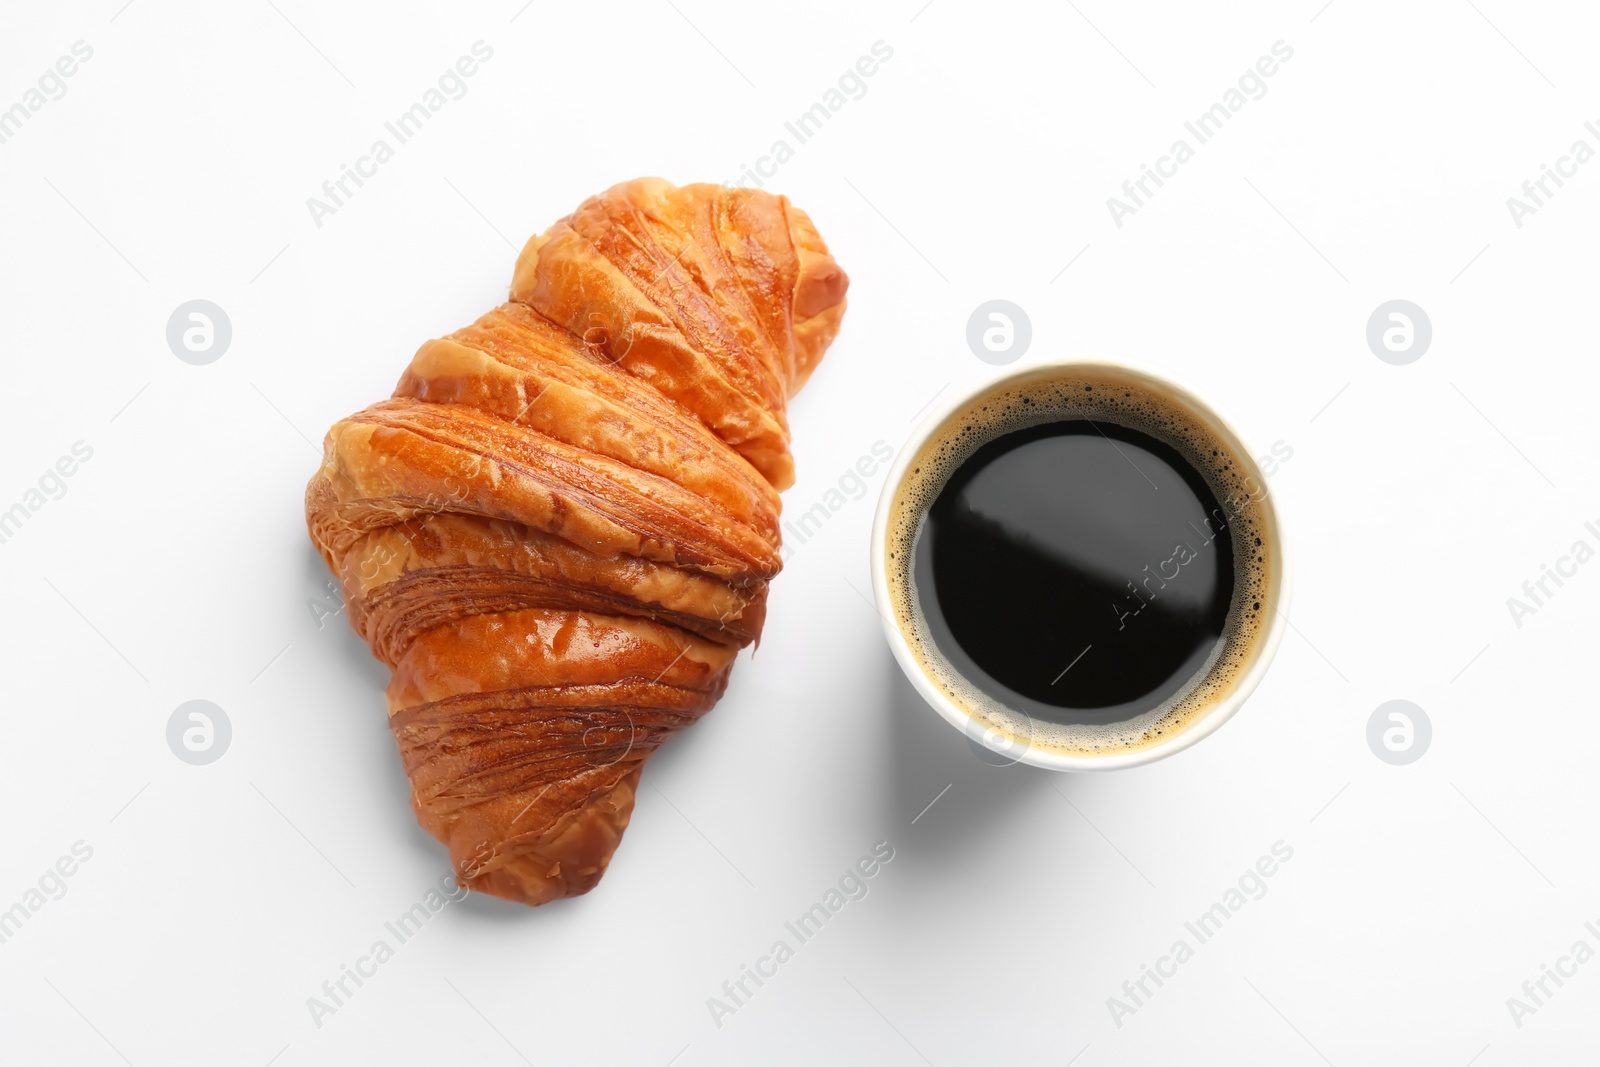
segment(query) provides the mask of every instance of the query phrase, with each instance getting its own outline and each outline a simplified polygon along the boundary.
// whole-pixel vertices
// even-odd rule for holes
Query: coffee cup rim
[[[1070,370],[1115,372],[1145,378],[1201,418],[1228,443],[1262,486],[1268,484],[1256,461],[1256,454],[1234,423],[1180,378],[1125,358],[1101,353],[1077,353],[998,370],[950,397],[940,397],[903,442],[888,470],[879,498],[869,546],[873,594],[885,637],[899,666],[920,695],[946,722],[971,736],[974,719],[939,688],[917,660],[897,622],[888,586],[887,532],[894,499],[914,458],[944,422],[985,394],[1034,378],[1044,378]],[[1265,676],[1287,627],[1292,590],[1291,554],[1282,515],[1270,487],[1261,501],[1277,547],[1265,622],[1253,659],[1223,698],[1170,738],[1145,748],[1103,756],[1072,754],[1028,747],[1020,757],[979,735],[976,742],[1028,765],[1054,771],[1109,771],[1145,765],[1181,752],[1217,730],[1240,709]]]

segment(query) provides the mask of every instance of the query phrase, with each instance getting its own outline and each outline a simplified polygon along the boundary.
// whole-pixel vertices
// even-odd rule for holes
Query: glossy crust
[[[517,261],[510,301],[459,332],[423,344],[390,397],[334,425],[324,440],[324,462],[306,489],[307,520],[313,541],[344,587],[350,622],[393,672],[386,697],[420,824],[448,846],[459,879],[473,889],[533,905],[588,891],[602,876],[630,818],[644,760],[666,739],[710,709],[722,694],[737,650],[760,636],[768,583],[780,570],[777,492],[794,479],[785,407],[838,331],[848,282],[807,217],[784,198],[757,191],[641,179],[611,188],[530,241]]]

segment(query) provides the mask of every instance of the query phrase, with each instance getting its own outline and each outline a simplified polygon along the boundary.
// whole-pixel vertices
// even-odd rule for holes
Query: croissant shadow
[[[321,621],[322,629],[320,635],[333,643],[335,654],[370,692],[374,690],[381,692],[388,682],[390,673],[387,667],[373,656],[368,646],[350,625],[346,613],[341,609],[336,614],[323,617]],[[302,558],[305,566],[305,587],[325,591],[330,581],[327,566],[313,545],[307,540],[303,546]],[[332,596],[325,593],[313,599],[331,607]]]
[[[340,691],[363,694],[358,703],[342,709],[359,719],[357,726],[366,742],[358,745],[350,758],[367,764],[362,779],[383,793],[386,799],[380,807],[392,833],[388,836],[417,857],[424,869],[432,869],[446,859],[440,845],[419,825],[411,811],[411,788],[387,725],[382,693],[390,678],[390,670],[372,654],[368,646],[350,625],[346,614],[342,611],[323,619],[323,630],[316,635],[329,649],[341,678]],[[322,588],[327,580],[327,568],[314,547],[306,543],[304,556],[307,587]],[[469,894],[468,900],[481,894]]]
[[[466,921],[475,924],[485,923],[522,926],[543,921],[553,922],[566,921],[561,917],[574,908],[582,908],[584,900],[593,903],[592,894],[551,901],[544,905],[533,907],[480,892],[468,892],[466,896],[452,906]],[[428,837],[427,841],[435,846],[434,852],[440,851],[437,843]]]
[[[323,619],[323,630],[316,635],[339,663],[340,677],[351,684],[339,686],[339,691],[360,694],[359,702],[343,710],[359,718],[357,726],[369,740],[350,756],[354,760],[372,762],[364,779],[383,791],[387,799],[383,810],[393,814],[395,827],[418,855],[435,864],[441,856],[438,844],[417,823],[410,809],[411,787],[399,759],[387,723],[382,694],[390,679],[390,669],[370,653],[370,648],[353,629],[344,610]],[[316,549],[307,542],[304,556],[308,588],[323,588],[328,578],[327,569]]]

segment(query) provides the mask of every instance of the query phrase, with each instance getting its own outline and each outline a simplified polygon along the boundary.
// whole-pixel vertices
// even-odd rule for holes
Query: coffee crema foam
[[[1188,730],[1227,697],[1258,657],[1277,600],[1276,577],[1281,571],[1276,533],[1263,502],[1268,491],[1256,467],[1183,401],[1163,394],[1169,388],[1137,372],[1109,366],[1087,365],[1081,367],[1040,369],[1039,377],[1000,383],[947,418],[923,445],[894,493],[887,522],[885,572],[895,622],[926,676],[967,716],[976,732],[990,730],[1014,745],[1066,756],[1109,756],[1149,749]],[[954,472],[982,445],[1013,431],[1070,419],[1109,423],[1145,433],[1171,445],[1206,482],[1227,515],[1234,560],[1234,588],[1223,633],[1205,663],[1188,682],[1162,704],[1131,719],[1107,724],[1066,724],[1043,721],[1005,705],[962,676],[935,643],[920,607],[915,573],[916,545],[929,510]]]

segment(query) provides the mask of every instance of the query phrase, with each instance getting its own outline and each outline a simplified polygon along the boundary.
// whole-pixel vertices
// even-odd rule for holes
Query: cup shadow
[[[899,838],[917,842],[906,854],[908,867],[942,867],[967,855],[999,827],[1051,785],[1055,772],[1007,761],[946,722],[913,687],[886,646],[881,651],[879,668],[890,716],[888,793],[879,802]]]

